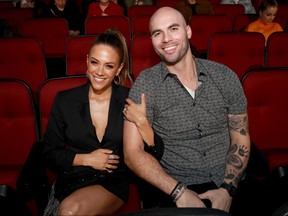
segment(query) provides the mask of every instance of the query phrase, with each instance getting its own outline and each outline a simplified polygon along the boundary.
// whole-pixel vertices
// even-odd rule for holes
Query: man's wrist
[[[176,203],[178,199],[182,196],[186,188],[186,186],[180,182],[178,182],[172,191],[170,195],[171,199],[172,197],[173,202],[175,202]]]
[[[231,182],[229,183],[223,182],[220,186],[220,188],[226,189],[228,193],[230,196],[230,197],[234,197],[236,195],[237,189]]]

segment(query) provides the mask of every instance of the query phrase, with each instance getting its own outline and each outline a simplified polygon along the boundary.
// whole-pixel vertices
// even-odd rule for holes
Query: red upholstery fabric
[[[141,15],[152,15],[159,7],[156,5],[134,5],[128,8],[128,17],[131,23],[134,18],[135,17]]]
[[[200,55],[207,52],[208,48],[208,42],[211,35],[218,32],[232,32],[232,22],[231,18],[227,15],[195,15],[191,21],[190,25],[192,29],[192,36],[190,40],[190,42],[197,50],[198,55]]]
[[[284,30],[288,22],[288,3],[283,3],[278,5],[278,8],[275,20],[274,21],[279,23]]]
[[[134,79],[136,79],[140,72],[145,69],[151,67],[160,62],[160,57],[156,54],[151,41],[150,34],[141,34],[137,35],[132,39],[130,53],[130,61],[132,73],[134,77]]]
[[[245,7],[241,4],[217,4],[213,6],[213,10],[215,14],[224,14],[229,15],[233,23],[234,21],[236,16],[240,14],[245,14]]]
[[[234,20],[233,27],[233,31],[236,32],[244,32],[246,27],[248,26],[248,24],[252,23],[252,22],[257,20],[258,19],[258,15],[254,14],[240,14],[236,16]]]
[[[156,5],[160,7],[168,6],[169,7],[176,7],[177,3],[182,0],[156,0]]]
[[[66,75],[73,75],[86,74],[87,68],[87,55],[89,51],[90,47],[94,40],[96,40],[97,36],[95,35],[81,35],[83,36],[72,37],[66,40]]]
[[[106,31],[109,28],[115,28],[119,30],[123,34],[126,39],[127,45],[129,48],[131,39],[130,22],[127,16],[95,16],[93,17],[88,17],[85,22],[85,34],[88,35],[96,35]]]
[[[288,92],[288,68],[262,68],[264,69],[250,70],[243,80],[243,86],[246,97],[247,97],[248,107],[249,127],[251,139],[256,145],[268,158],[270,170],[282,165],[288,165],[288,142],[287,138],[288,102],[285,93]]]
[[[50,112],[50,110],[54,101],[55,95],[56,97],[57,92],[71,88],[82,85],[83,84],[87,82],[87,78],[86,75],[80,75],[76,76],[71,76],[55,78],[49,79],[44,82],[41,86],[39,90],[39,99],[40,119],[40,123],[41,131],[39,131],[43,134],[45,132]]]
[[[29,9],[19,8],[0,8],[0,19],[4,19],[7,20],[10,27],[14,35],[17,36],[19,35],[19,30],[21,23],[27,19],[31,19],[34,18],[33,10]]]
[[[38,128],[37,126],[32,94],[30,88],[23,82],[19,80],[0,79],[0,99],[1,103],[0,110],[0,134],[1,140],[0,163],[0,185],[5,184],[10,186],[16,190],[16,182],[30,149],[38,138]]]
[[[267,53],[266,59],[267,63],[267,67],[288,67],[288,32],[275,32],[270,35],[267,42],[267,48],[266,55]]]
[[[139,193],[136,185],[132,183],[131,182],[129,189],[130,190],[129,194],[129,198],[126,204],[124,204],[118,212],[119,213],[127,213],[141,210],[142,209],[141,204],[140,194]]]
[[[41,44],[38,39],[32,38],[16,38],[13,37],[9,38],[0,38],[0,45],[2,52],[0,52],[0,78],[13,78],[20,79],[27,83],[31,89],[36,103],[37,103],[37,95],[38,89],[42,83],[47,79],[47,73],[46,69],[44,53],[43,48]]]
[[[69,31],[68,24],[66,20],[62,18],[43,18],[41,19],[33,19],[27,20],[21,24],[20,31],[20,36],[32,36],[37,38],[43,43],[45,57],[50,58],[65,58],[65,45],[66,41],[69,37]]]
[[[233,32],[229,33],[216,33],[210,38],[208,50],[208,59],[214,61],[227,65],[230,68],[237,74],[239,79],[241,79],[247,70],[252,68],[265,66],[265,39],[263,35],[259,33],[243,32]]]
[[[137,15],[139,16],[135,16],[133,20],[132,19],[131,29],[132,39],[135,35],[140,34],[150,34],[149,25],[150,20],[151,16],[152,15]]]
[[[13,2],[12,1],[8,1],[4,0],[6,1],[0,1],[0,8],[14,8]]]

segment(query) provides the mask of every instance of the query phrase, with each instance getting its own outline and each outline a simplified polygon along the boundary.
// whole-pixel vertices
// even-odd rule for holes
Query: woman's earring
[[[119,74],[115,76],[114,81],[115,84],[118,85],[120,84],[121,79],[119,75]],[[117,80],[116,78],[117,76]]]
[[[86,76],[88,79],[88,71],[86,71]]]

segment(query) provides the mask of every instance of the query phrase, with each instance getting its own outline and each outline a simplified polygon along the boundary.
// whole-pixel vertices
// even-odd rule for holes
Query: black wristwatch
[[[234,197],[236,193],[237,189],[236,187],[231,184],[233,183],[229,183],[229,184],[224,182],[219,186],[222,188],[226,189],[231,197]]]

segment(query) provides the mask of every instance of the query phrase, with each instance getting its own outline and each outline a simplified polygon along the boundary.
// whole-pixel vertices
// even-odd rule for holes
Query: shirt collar
[[[204,77],[206,77],[207,73],[205,68],[199,60],[197,57],[196,59],[193,55],[194,61],[195,59],[196,68],[197,72],[198,80],[202,82],[206,80],[205,79]],[[177,76],[174,74],[170,73],[170,72],[163,61],[160,64],[160,71],[163,71],[163,78],[162,76],[163,82],[164,82],[168,76]]]

